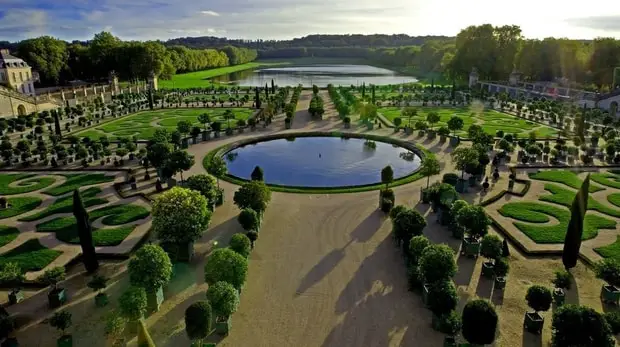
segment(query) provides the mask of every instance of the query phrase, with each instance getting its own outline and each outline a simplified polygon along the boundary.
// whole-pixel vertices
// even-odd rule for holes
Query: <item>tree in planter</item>
[[[495,338],[498,320],[498,316],[493,307],[488,301],[479,299],[468,302],[464,308],[462,318],[462,335],[470,344],[479,345],[492,344]]]
[[[183,181],[183,172],[188,170],[195,164],[194,156],[185,151],[181,150],[177,150],[169,154],[169,155],[165,163],[165,165],[172,174],[173,175],[179,173],[181,177],[181,181]]]
[[[58,346],[63,347],[68,347],[72,346],[72,335],[66,334],[66,330],[71,326],[72,322],[72,314],[64,310],[56,312],[50,319],[49,322],[50,325],[60,331],[62,335],[58,340]]]
[[[402,205],[397,205],[392,208],[389,213],[389,217],[393,220],[395,219],[398,214],[404,211],[408,210],[408,208],[406,206]]]
[[[229,248],[246,258],[249,256],[251,249],[251,242],[249,238],[245,234],[241,233],[235,233],[231,238],[229,244]]]
[[[381,170],[381,182],[385,184],[385,186],[386,191],[389,185],[389,184],[393,182],[394,178],[394,173],[392,167],[388,165]]]
[[[10,304],[15,304],[23,300],[23,294],[19,288],[20,284],[24,282],[25,278],[24,273],[18,263],[13,262],[9,262],[0,266],[0,285],[7,286],[11,288],[9,295],[9,300]]]
[[[127,320],[116,311],[111,311],[105,318],[105,323],[104,332],[109,341],[112,346],[116,346],[122,343],[124,336],[123,334],[127,323]]]
[[[464,172],[470,172],[472,168],[478,167],[479,163],[479,153],[476,149],[472,148],[459,148],[452,152],[451,156],[453,157],[455,163],[455,167],[462,171],[461,180],[464,176]]]
[[[490,221],[483,207],[478,205],[469,205],[464,207],[459,210],[456,218],[459,224],[463,226],[466,232],[473,238],[477,240],[481,237],[487,234]]]
[[[439,161],[433,156],[427,155],[422,161],[420,169],[420,174],[427,177],[427,189],[429,188],[430,182],[430,178],[431,176],[439,174],[441,169]]]
[[[409,259],[412,264],[418,264],[421,256],[422,256],[424,250],[431,244],[427,237],[422,235],[412,237],[409,243]]]
[[[611,331],[613,335],[617,335],[620,331],[620,312],[616,311],[609,311],[611,312],[606,312],[604,315],[605,321],[609,324]]]
[[[172,274],[172,264],[168,255],[160,246],[153,244],[147,244],[140,248],[134,255],[129,262],[128,269],[131,285],[144,288],[148,295],[149,306],[156,311],[163,300],[163,294],[162,287],[169,282]]]
[[[108,278],[100,275],[95,274],[92,278],[87,284],[88,287],[97,292],[97,294],[95,297],[96,306],[101,307],[106,306],[108,302],[107,294],[101,291],[106,288],[109,280]]]
[[[152,165],[158,170],[158,174],[160,174],[159,170],[163,167],[173,149],[169,143],[157,142],[147,147],[147,158]]]
[[[218,187],[219,189],[219,178],[227,174],[227,168],[226,163],[222,157],[218,156],[214,156],[209,163],[207,171],[216,177]]]
[[[482,240],[480,250],[481,254],[489,260],[483,264],[482,274],[488,277],[493,277],[494,263],[489,261],[499,258],[502,254],[502,242],[498,236],[494,235],[485,235]]]
[[[185,311],[185,318],[186,332],[189,339],[196,342],[195,346],[202,346],[202,340],[208,337],[211,331],[212,313],[212,307],[208,301],[199,301],[191,304]]]
[[[495,289],[504,289],[506,281],[506,277],[508,273],[510,268],[508,260],[504,256],[499,258],[495,259],[494,268],[493,268],[495,276]]]
[[[455,116],[454,116],[447,122],[448,128],[449,130],[453,132],[453,135],[455,135],[457,130],[459,130],[463,129],[464,123],[463,119],[459,117]]]
[[[603,286],[601,293],[602,298],[604,302],[609,302],[617,304],[620,299],[620,263],[615,260],[610,258],[606,258],[596,263],[595,267],[596,277],[606,282],[608,284]]]
[[[458,267],[454,259],[454,252],[448,245],[442,244],[435,244],[425,248],[420,259],[420,269],[427,284],[431,284],[439,282],[452,277],[456,274]]]
[[[73,196],[73,214],[76,220],[79,238],[82,251],[82,257],[85,268],[90,273],[95,272],[99,266],[92,237],[92,230],[88,213],[84,206],[78,189],[75,189]]]
[[[438,324],[442,317],[448,314],[454,310],[458,303],[458,296],[456,288],[451,280],[447,279],[444,279],[429,286],[427,297],[427,305],[434,315],[435,326],[438,328]]]
[[[256,181],[264,181],[264,174],[262,168],[259,167],[261,166],[256,166],[252,172],[251,175],[251,180]]]
[[[66,300],[66,294],[64,289],[57,286],[59,282],[65,279],[65,267],[54,267],[54,268],[47,270],[43,273],[39,279],[40,282],[43,282],[51,286],[52,289],[48,295],[49,304],[51,308],[55,308],[61,306]]]
[[[615,340],[610,326],[603,316],[591,308],[583,306],[571,305],[565,305],[556,309],[553,315],[552,326],[553,335],[552,340],[553,346],[561,347],[584,346],[611,347],[615,346]]]
[[[413,236],[422,235],[422,231],[427,224],[425,218],[416,210],[408,209],[401,212],[393,219],[393,234],[398,245],[403,244],[408,247],[408,242]]]
[[[241,209],[250,208],[260,214],[262,214],[266,209],[271,197],[271,190],[261,181],[252,181],[244,184],[239,190],[235,192],[233,200],[235,204]]]
[[[215,284],[216,282],[223,281],[230,283],[239,291],[246,281],[248,263],[246,258],[229,248],[221,248],[212,252],[210,256],[208,257],[204,268],[205,280],[209,285]]]
[[[214,177],[208,174],[198,174],[200,175],[195,175],[188,178],[185,183],[185,187],[200,192],[207,200],[208,206],[215,206],[218,195],[218,190],[216,180]]]
[[[547,311],[551,307],[552,299],[552,292],[546,287],[538,285],[529,286],[526,296],[526,300],[528,304],[535,312],[526,312],[525,325],[528,330],[535,333],[541,333],[544,322],[544,318],[537,312],[542,311]]]
[[[129,321],[134,323],[143,318],[146,313],[147,309],[147,295],[145,289],[141,287],[130,286],[119,298],[119,309],[120,313],[123,317]]]
[[[216,330],[221,334],[227,334],[230,327],[230,316],[236,311],[239,304],[239,293],[234,286],[229,283],[220,281],[212,285],[210,285],[207,291],[207,300],[211,303],[214,314],[216,318]]]
[[[432,111],[428,113],[426,119],[427,121],[430,125],[431,131],[433,128],[434,124],[435,124],[440,121],[440,117],[438,113],[434,111]]]
[[[238,220],[244,230],[248,231],[253,230],[257,232],[260,225],[260,218],[258,214],[253,210],[249,208],[245,208],[239,213]]]
[[[177,255],[181,260],[185,261],[191,258],[193,242],[202,236],[203,231],[207,229],[211,216],[211,212],[207,206],[207,199],[197,191],[189,189],[177,187],[171,189],[162,193],[155,199],[152,210],[153,220],[153,230],[164,245],[168,244],[179,248],[183,247],[188,254],[181,254]],[[173,260],[177,258],[173,253]]]
[[[571,219],[570,219],[565,238],[562,256],[563,264],[567,270],[576,266],[582,239],[584,219],[587,208],[589,188],[589,181],[590,175],[588,174],[581,187],[577,193],[571,205]]]

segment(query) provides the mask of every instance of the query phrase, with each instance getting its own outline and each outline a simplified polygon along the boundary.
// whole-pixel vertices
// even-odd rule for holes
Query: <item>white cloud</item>
[[[204,11],[201,11],[201,14],[210,16],[219,17],[220,15],[220,14],[214,11],[208,10]]]

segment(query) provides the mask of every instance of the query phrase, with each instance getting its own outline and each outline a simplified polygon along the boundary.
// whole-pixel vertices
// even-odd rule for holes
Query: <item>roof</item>
[[[4,49],[3,49],[1,50],[0,51],[0,68],[11,67],[28,67],[29,65],[20,58],[14,56],[10,54],[8,50]]]

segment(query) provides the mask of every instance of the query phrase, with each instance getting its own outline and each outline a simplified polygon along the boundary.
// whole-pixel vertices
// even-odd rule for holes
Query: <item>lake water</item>
[[[381,182],[380,172],[386,165],[391,165],[396,179],[409,175],[420,167],[420,158],[408,150],[391,144],[376,142],[376,149],[370,149],[364,144],[366,140],[353,138],[347,139],[342,139],[338,137],[299,137],[293,139],[276,139],[243,146],[228,152],[224,157],[227,164],[229,174],[246,179],[250,179],[251,173],[256,166],[263,168],[265,183],[292,186],[319,187],[327,187],[350,186],[372,184]]]
[[[213,78],[214,81],[252,87],[270,85],[272,78],[277,86],[296,86],[301,84],[305,87],[310,87],[314,84],[320,87],[325,87],[330,83],[336,86],[340,85],[345,86],[367,84],[384,85],[417,82],[417,79],[410,76],[404,76],[390,70],[367,65],[314,65],[310,66],[280,67],[267,68],[241,71],[220,76]]]

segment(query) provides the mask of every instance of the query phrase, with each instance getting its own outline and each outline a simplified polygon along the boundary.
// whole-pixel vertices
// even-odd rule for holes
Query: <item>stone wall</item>
[[[37,111],[35,110],[41,111],[54,109],[60,106],[50,103],[41,103],[35,106],[33,103],[26,102],[12,97],[9,100],[9,97],[3,94],[0,94],[0,117],[11,117],[16,116],[20,114],[20,107],[23,114],[27,114]]]

